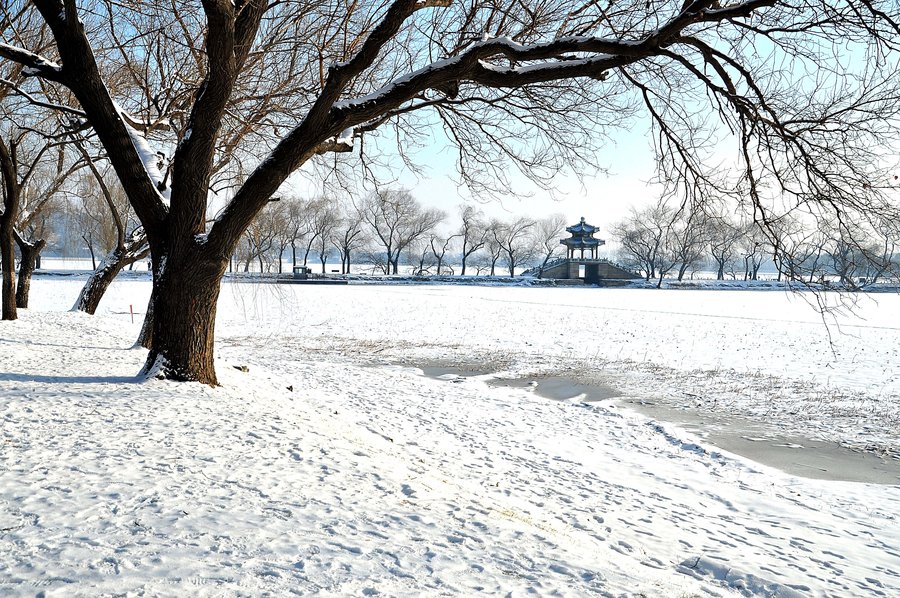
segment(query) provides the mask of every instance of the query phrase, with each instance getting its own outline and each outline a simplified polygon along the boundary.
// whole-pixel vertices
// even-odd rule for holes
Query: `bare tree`
[[[145,370],[170,378],[216,383],[213,361],[213,327],[221,277],[245,230],[289,176],[305,165],[335,166],[334,153],[361,147],[353,141],[389,123],[402,131],[431,114],[442,123],[459,150],[457,168],[470,187],[498,191],[508,189],[511,164],[548,189],[559,169],[593,169],[598,147],[616,127],[629,128],[638,111],[650,120],[660,179],[672,190],[680,189],[694,201],[729,193],[746,194],[763,229],[772,221],[775,199],[816,207],[820,212],[892,215],[885,150],[898,135],[894,123],[900,111],[895,64],[900,35],[900,8],[894,0],[838,0],[824,8],[820,0],[626,0],[622,3],[549,1],[525,11],[521,2],[455,3],[445,0],[395,0],[387,2],[269,2],[265,0],[205,0],[202,4],[98,1],[85,8],[70,0],[32,0],[56,44],[47,51],[16,35],[6,35],[0,55],[72,102],[52,102],[37,83],[21,91],[89,122],[103,145],[149,238],[156,293],[152,347]],[[737,146],[739,185],[722,170],[708,167],[722,127]],[[206,223],[206,204],[220,172],[227,172],[237,189],[216,221]],[[170,122],[166,170],[154,169],[148,135],[158,122]],[[113,73],[120,65],[142,93],[118,93],[98,67],[98,55]],[[288,108],[263,111],[268,119],[246,128],[241,118],[260,106],[260,98],[272,98]],[[11,19],[23,11],[20,1],[3,5]],[[874,57],[870,60],[834,59],[849,44],[849,55]],[[123,44],[116,23],[138,33]],[[135,118],[123,104],[135,104],[148,118]]]
[[[76,208],[82,236],[89,248],[92,258],[93,272],[82,288],[72,309],[94,315],[103,296],[114,279],[123,269],[144,258],[149,254],[149,246],[140,224],[135,221],[123,189],[114,181],[107,182],[107,178],[100,170],[81,147],[94,179],[84,179],[80,187],[81,197]],[[100,250],[107,253],[98,268],[96,263],[94,245],[95,241],[100,244]]]
[[[437,265],[437,259],[432,250],[430,242],[423,238],[418,238],[409,244],[405,250],[406,258],[406,262],[412,266],[412,274],[415,276],[425,276],[431,273],[432,268]]]
[[[60,204],[57,197],[51,195],[43,197],[37,201],[33,210],[29,210],[15,227],[14,232],[15,239],[19,249],[20,259],[16,291],[16,307],[24,309],[29,307],[30,287],[31,279],[35,270],[40,268],[41,262],[41,254],[53,232],[49,223],[52,217],[58,213]]]
[[[498,242],[510,277],[515,276],[515,269],[525,264],[535,257],[535,245],[532,234],[537,222],[525,217],[521,217],[510,222],[504,223],[495,229],[494,234]]]
[[[268,207],[259,213],[244,234],[247,249],[244,258],[244,272],[248,272],[251,263],[255,259],[258,264],[260,275],[271,270],[275,259],[280,260],[280,254],[277,256],[273,255],[273,251],[278,244],[282,208],[277,201],[269,203]]]
[[[764,230],[757,224],[753,222],[749,222],[744,225],[739,244],[740,251],[743,258],[744,270],[744,280],[758,280],[758,273],[761,266],[766,257],[769,242]]]
[[[435,260],[436,274],[441,275],[447,253],[456,240],[461,235],[452,235],[443,237],[432,235],[429,242],[430,247]]]
[[[424,209],[418,201],[406,190],[395,190],[385,189],[369,194],[361,208],[362,216],[384,248],[390,272],[385,273],[397,274],[400,255],[410,244],[430,232],[444,219],[442,211],[431,209]]]
[[[341,261],[341,274],[349,274],[351,265],[351,255],[368,241],[363,228],[364,220],[362,213],[355,205],[348,202],[342,206],[342,215],[332,233],[332,242],[337,250]]]
[[[309,241],[312,225],[312,217],[313,205],[311,201],[301,199],[296,197],[291,196],[283,200],[286,206],[287,218],[285,236],[291,248],[292,260],[292,267],[298,266],[297,253],[297,248],[300,243],[307,243],[307,247],[311,244]]]
[[[21,183],[18,172],[18,162],[16,148],[16,143],[8,144],[0,137],[0,167],[3,173],[3,211],[0,215],[0,266],[2,266],[2,320],[17,320],[15,266],[14,237],[14,229],[16,217],[19,211],[21,199]]]
[[[536,221],[532,236],[535,246],[534,253],[542,260],[538,270],[538,278],[542,277],[544,268],[554,255],[559,252],[561,247],[560,240],[565,232],[566,224],[566,219],[564,215],[557,213]]]
[[[707,222],[707,228],[709,236],[709,252],[716,266],[716,280],[724,280],[726,269],[733,271],[733,266],[738,254],[738,248],[742,232],[738,225],[727,215],[721,214],[709,218]]]
[[[677,280],[682,281],[688,270],[695,270],[703,261],[710,238],[710,231],[708,220],[702,211],[686,211],[682,210],[672,225],[669,232],[671,236],[669,243],[672,250],[672,256],[677,263]]]
[[[870,241],[863,246],[861,252],[862,268],[860,272],[865,280],[860,282],[860,286],[864,286],[877,283],[884,276],[892,277],[896,280],[900,271],[900,255],[898,255],[898,243],[900,243],[900,223],[876,221],[872,223],[874,231],[871,235]]]
[[[457,236],[461,238],[461,266],[460,275],[465,276],[466,272],[467,262],[470,256],[484,247],[489,233],[487,224],[484,220],[483,213],[472,205],[461,205],[460,209],[461,225],[457,232]]]
[[[647,281],[656,278],[665,263],[671,261],[666,254],[672,224],[677,213],[662,200],[644,209],[632,208],[626,218],[612,226],[612,236],[619,243],[621,258],[626,265],[643,272]]]
[[[496,219],[492,219],[487,228],[487,233],[485,239],[484,251],[486,255],[487,266],[489,264],[489,276],[496,276],[496,265],[503,251],[503,246],[501,242],[504,232],[505,224]]]
[[[276,262],[276,269],[278,274],[283,274],[283,269],[284,255],[291,243],[292,230],[289,214],[289,206],[285,204],[283,199],[279,198],[277,202],[270,202],[270,206],[274,208],[271,217],[272,225],[274,229],[273,250],[273,258]]]
[[[320,203],[313,222],[313,234],[317,240],[316,247],[321,266],[322,273],[326,274],[326,265],[329,252],[331,248],[332,240],[335,229],[339,226],[341,217],[339,212],[337,203],[333,200],[329,199],[323,199]]]
[[[84,165],[66,159],[65,141],[47,140],[32,128],[30,122],[21,126],[9,122],[9,129],[0,135],[0,175],[3,191],[3,211],[0,215],[0,254],[2,261],[2,319],[13,320],[17,318],[16,308],[27,308],[31,277],[38,257],[46,244],[44,239],[32,237],[28,232],[36,232],[35,222],[49,207],[51,202],[72,174]],[[21,257],[17,283],[14,252],[18,245]]]

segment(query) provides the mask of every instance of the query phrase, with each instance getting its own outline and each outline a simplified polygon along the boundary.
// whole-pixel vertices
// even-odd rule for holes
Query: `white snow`
[[[165,180],[159,168],[159,164],[160,156],[152,148],[149,144],[146,138],[135,129],[123,118],[123,122],[128,132],[134,146],[143,164],[148,176],[157,188]]]
[[[161,160],[161,155],[151,147],[146,137],[129,124],[129,120],[135,120],[126,118],[124,110],[113,100],[114,106],[120,117],[121,122],[125,126],[134,147],[143,165],[145,171],[148,177],[159,194],[161,199],[168,203],[171,191],[169,188],[160,189],[164,184],[165,179],[159,165]]]
[[[337,144],[344,145],[352,147],[353,145],[354,132],[353,128],[346,129],[337,137],[336,142]]]
[[[61,66],[57,63],[42,56],[33,53],[23,48],[0,42],[0,47],[13,54],[24,55],[28,56],[30,60],[40,67],[51,69],[57,71],[61,71]],[[38,75],[40,70],[30,67],[25,67],[22,71],[29,75]]]
[[[97,595],[457,595],[484,594],[702,596],[888,596],[900,594],[900,486],[802,479],[724,452],[669,424],[651,421],[614,402],[553,401],[535,396],[529,389],[491,386],[491,380],[538,372],[605,380],[630,397],[677,396],[720,397],[719,408],[769,417],[756,409],[803,409],[803,426],[821,437],[852,434],[857,442],[897,442],[897,428],[883,425],[897,411],[900,296],[886,295],[861,303],[855,316],[841,316],[830,346],[820,317],[797,297],[775,292],[737,292],[456,287],[224,285],[218,310],[217,353],[221,388],[136,379],[146,352],[131,348],[141,323],[130,323],[129,305],[142,312],[150,292],[147,281],[115,282],[95,317],[66,312],[83,280],[39,278],[33,282],[32,310],[22,310],[20,321],[0,324],[0,595]],[[483,371],[478,376],[422,376],[429,363]],[[847,429],[830,424],[834,402],[840,403]],[[789,429],[791,422],[773,416],[772,423]]]

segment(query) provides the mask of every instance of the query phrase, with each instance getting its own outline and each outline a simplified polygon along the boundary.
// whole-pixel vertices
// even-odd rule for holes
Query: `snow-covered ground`
[[[145,353],[130,347],[141,323],[129,311],[142,312],[150,289],[145,280],[115,283],[96,318],[67,312],[83,281],[39,278],[33,283],[33,307],[15,323],[0,323],[0,595],[458,595],[485,594],[701,596],[900,596],[900,486],[805,479],[727,453],[671,424],[649,419],[628,409],[629,400],[752,418],[786,434],[889,453],[897,448],[900,385],[898,296],[883,294],[861,301],[853,313],[823,318],[801,297],[778,292],[411,286],[314,286],[226,284],[221,295],[217,333],[219,388],[134,379]],[[554,401],[495,382],[548,375],[618,391],[619,399]]]

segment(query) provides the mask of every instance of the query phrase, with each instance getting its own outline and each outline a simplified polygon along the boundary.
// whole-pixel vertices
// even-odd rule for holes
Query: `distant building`
[[[584,216],[578,223],[565,229],[572,236],[560,240],[560,244],[565,245],[567,249],[566,257],[558,259],[547,264],[540,273],[540,278],[563,280],[580,280],[583,284],[600,285],[615,285],[619,281],[638,279],[640,275],[598,257],[599,247],[605,244],[604,240],[595,238],[594,234],[600,229],[585,222]]]
[[[586,223],[584,217],[581,217],[580,223],[567,227],[566,231],[573,235],[569,238],[560,240],[560,244],[566,245],[567,249],[567,259],[575,259],[575,252],[580,252],[580,258],[584,259],[586,249],[589,253],[589,259],[598,260],[598,248],[605,244],[605,240],[596,239],[592,236],[600,229]]]

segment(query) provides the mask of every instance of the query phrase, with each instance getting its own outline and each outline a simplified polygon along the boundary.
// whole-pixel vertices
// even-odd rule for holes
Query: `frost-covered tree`
[[[900,6],[893,0],[644,0],[569,2],[412,0],[271,2],[267,0],[140,1],[16,0],[3,4],[4,17],[14,20],[36,8],[56,43],[51,47],[29,45],[27,36],[6,35],[0,54],[38,81],[21,89],[47,105],[44,87],[97,134],[147,234],[153,264],[155,317],[146,369],[169,378],[217,383],[213,363],[213,328],[220,281],[246,228],[293,172],[337,163],[334,152],[352,152],[369,174],[365,136],[390,131],[401,143],[424,125],[439,124],[459,149],[457,169],[464,181],[478,190],[508,191],[514,166],[547,188],[560,169],[596,167],[602,143],[620,127],[630,129],[639,113],[649,119],[660,179],[696,200],[738,192],[753,202],[755,219],[765,226],[773,220],[776,196],[819,212],[889,213],[887,167],[899,108],[896,63],[900,41]],[[216,220],[207,223],[207,202],[223,167],[235,188]],[[151,130],[169,147],[166,170],[148,168],[158,155],[148,141]],[[738,162],[714,169],[722,144],[733,144]],[[109,83],[112,75],[141,82],[125,94]],[[261,121],[252,118],[261,101],[278,103]]]

